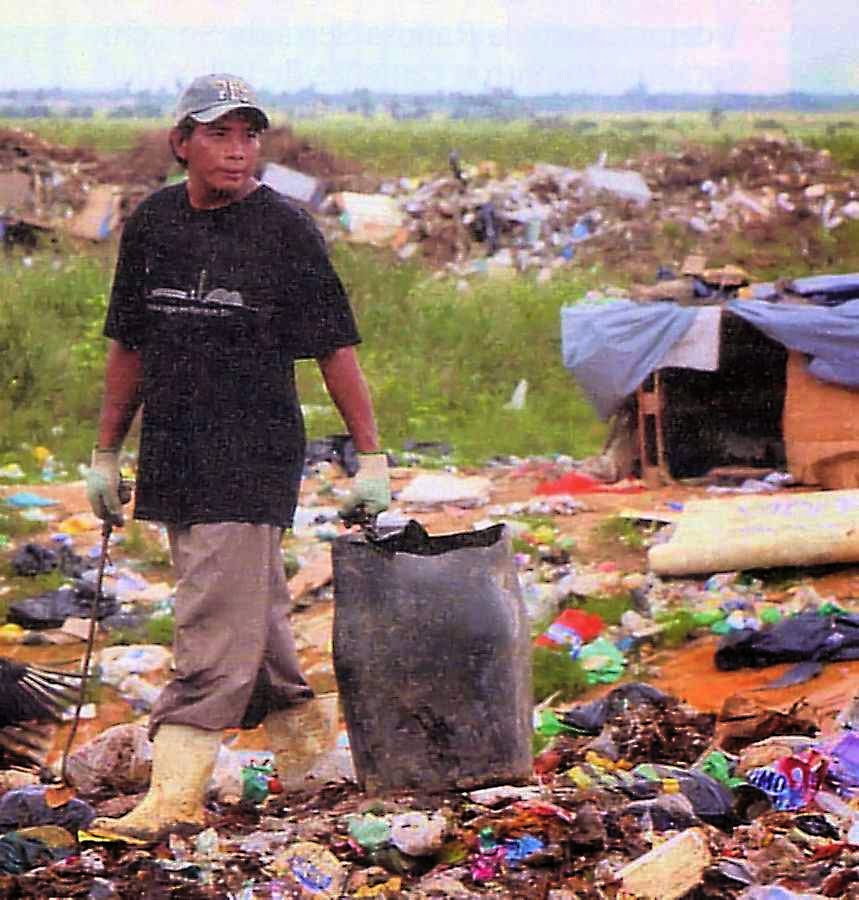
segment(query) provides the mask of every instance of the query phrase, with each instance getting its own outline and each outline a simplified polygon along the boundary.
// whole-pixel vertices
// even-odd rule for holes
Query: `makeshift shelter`
[[[726,466],[789,470],[797,481],[829,488],[859,487],[859,273],[810,277],[779,284],[756,284],[744,290],[742,298],[710,297],[695,305],[615,299],[562,308],[562,359],[603,420],[614,420],[608,449],[617,477],[638,473],[653,483],[676,477],[696,477]]]

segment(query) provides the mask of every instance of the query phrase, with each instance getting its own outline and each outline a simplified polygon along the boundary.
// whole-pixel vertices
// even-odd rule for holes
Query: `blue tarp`
[[[570,370],[601,418],[606,421],[660,363],[668,349],[685,335],[695,319],[697,308],[668,303],[639,303],[629,300],[619,300],[599,305],[583,304],[561,308],[562,355],[564,366]],[[859,386],[859,300],[851,300],[834,307],[796,305],[788,303],[769,303],[758,300],[731,300],[724,308],[741,317],[772,339],[791,349],[812,356],[809,372],[821,380],[851,387]]]
[[[859,273],[848,273],[850,274],[824,275],[819,275],[793,279],[788,285],[790,291],[804,297],[821,295],[829,302],[848,299],[859,299]]]
[[[859,387],[859,300],[851,300],[834,307],[806,306],[767,303],[762,301],[734,301],[727,303],[727,309],[749,322],[769,337],[794,351],[805,353],[813,357],[809,365],[809,373],[820,380],[850,387]]]
[[[563,365],[570,370],[602,419],[606,420],[658,365],[669,348],[685,334],[694,322],[696,309],[669,303],[639,303],[629,300],[619,300],[600,305],[583,304],[561,308]]]

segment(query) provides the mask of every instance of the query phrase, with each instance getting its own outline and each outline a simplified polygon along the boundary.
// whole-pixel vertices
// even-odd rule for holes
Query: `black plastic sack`
[[[337,464],[342,467],[347,476],[352,477],[358,472],[360,466],[356,450],[351,436],[347,434],[338,434],[308,441],[305,450],[305,465],[311,466],[323,461]]]
[[[531,775],[532,694],[529,632],[508,533],[502,524],[476,532],[430,536],[416,522],[375,542],[362,535],[348,533],[333,543],[335,609],[333,638],[334,666],[359,784],[368,791],[407,789],[435,791],[528,780]]]
[[[644,706],[650,706],[662,709],[675,699],[646,683],[635,682],[617,686],[606,696],[586,704],[579,704],[566,711],[562,717],[562,722],[586,734],[598,735],[608,719],[625,712],[629,709]]]
[[[78,587],[65,587],[34,597],[15,601],[8,606],[7,621],[28,629],[47,629],[61,627],[67,618],[73,617],[86,618],[91,617],[94,603],[94,591],[81,581]],[[103,593],[98,603],[97,618],[101,619],[116,612],[118,608],[118,602],[115,596]]]
[[[62,544],[58,547],[42,545],[30,542],[19,548],[14,555],[12,561],[12,568],[16,575],[23,576],[31,576],[47,573],[57,569],[67,576],[75,578],[80,577],[87,568],[82,558],[73,552],[70,547]]]
[[[798,614],[759,631],[743,630],[726,635],[719,644],[715,656],[715,666],[721,670],[733,670],[745,667],[763,667],[783,662],[797,662],[805,660],[824,661],[841,661],[859,659],[859,614],[820,615],[817,611]]]
[[[728,788],[705,773],[695,769],[686,769],[675,766],[655,764],[649,767],[659,779],[670,778],[678,782],[679,791],[689,800],[696,815],[704,821],[717,827],[721,827],[734,821],[734,797]],[[641,776],[637,776],[635,781],[631,787],[620,788],[634,797],[640,796],[639,786],[645,790],[659,789],[659,782],[650,782]]]

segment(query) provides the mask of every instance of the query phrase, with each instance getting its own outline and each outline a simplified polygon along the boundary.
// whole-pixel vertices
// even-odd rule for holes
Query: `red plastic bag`
[[[568,609],[561,612],[546,632],[539,636],[535,641],[535,645],[552,648],[557,648],[574,642],[572,632],[577,635],[582,644],[591,642],[602,632],[605,626],[605,622],[598,614],[590,613],[580,609]]]
[[[580,472],[572,471],[553,481],[542,482],[536,486],[535,493],[540,495],[569,494],[604,492],[625,494],[642,492],[647,489],[639,482],[626,480],[613,484],[607,484],[589,475]]]

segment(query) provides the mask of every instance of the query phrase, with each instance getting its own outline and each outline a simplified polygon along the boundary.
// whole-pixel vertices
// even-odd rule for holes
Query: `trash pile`
[[[543,719],[536,731],[554,735],[551,745],[536,757],[534,782],[431,795],[400,792],[378,797],[361,794],[349,782],[332,783],[312,793],[279,794],[264,764],[246,766],[246,774],[262,774],[270,787],[259,792],[247,776],[241,798],[210,798],[211,826],[193,837],[172,835],[156,846],[99,841],[86,830],[96,813],[118,814],[140,795],[99,801],[99,791],[80,777],[77,798],[36,784],[13,787],[0,796],[0,887],[7,896],[143,897],[155,890],[187,897],[478,897],[487,895],[544,898],[625,896],[669,900],[686,896],[753,900],[855,896],[850,886],[859,882],[859,743],[852,718],[826,738],[798,714],[782,716],[780,728],[770,737],[771,710],[703,716],[649,685],[633,682],[618,687],[601,699]],[[110,750],[104,733],[98,766],[112,777],[97,784],[102,793],[146,784],[145,742],[123,734]]]
[[[0,128],[0,236],[7,247],[16,244],[33,250],[41,236],[59,232],[87,241],[102,241],[114,234],[140,201],[154,190],[183,176],[169,149],[167,129],[142,134],[131,149],[113,154],[98,153],[89,149],[54,145],[32,133],[18,129]],[[262,156],[265,165],[287,166],[335,188],[354,187],[368,190],[356,164],[338,159],[331,154],[294,135],[290,128],[275,128],[265,135]]]
[[[738,232],[759,243],[789,231],[830,231],[859,218],[859,175],[839,171],[827,150],[812,150],[795,141],[751,138],[730,146],[691,146],[677,153],[647,153],[611,166],[604,156],[582,170],[537,161],[526,170],[502,174],[492,159],[468,166],[451,150],[449,172],[431,177],[381,178],[298,137],[288,128],[275,128],[264,135],[259,178],[313,212],[329,241],[343,239],[392,247],[401,259],[419,258],[434,269],[462,276],[481,274],[503,276],[530,270],[544,280],[566,264],[633,262],[637,278],[653,271],[663,261],[665,233],[694,234],[700,253],[714,252],[725,238]],[[34,245],[39,233],[58,229],[86,240],[103,240],[113,233],[145,194],[182,175],[169,150],[166,130],[143,134],[131,150],[111,155],[54,146],[23,130],[0,130],[0,214],[6,242]]]
[[[740,142],[731,149],[695,146],[677,154],[646,154],[619,167],[609,167],[603,159],[581,170],[537,162],[527,171],[499,176],[497,165],[489,160],[464,169],[455,153],[451,156],[451,174],[424,181],[409,179],[384,184],[374,197],[346,193],[331,195],[321,209],[335,217],[351,239],[391,245],[402,259],[418,255],[431,265],[462,276],[480,272],[498,276],[533,269],[544,279],[569,262],[632,260],[655,269],[658,239],[670,228],[695,235],[703,253],[732,232],[762,238],[778,229],[835,229],[850,219],[859,219],[859,175],[840,173],[827,151],[815,151],[793,142],[756,138]],[[329,227],[328,234],[335,237],[338,229]]]
[[[285,792],[269,749],[226,736],[209,788],[210,827],[195,836],[171,835],[155,845],[105,841],[86,830],[95,815],[121,815],[136,804],[148,784],[152,756],[144,719],[169,676],[172,653],[145,635],[154,622],[170,620],[170,585],[148,581],[131,557],[108,567],[109,612],[98,624],[102,642],[93,658],[102,688],[87,706],[126,704],[127,719],[77,743],[67,762],[71,789],[41,785],[33,772],[0,772],[0,893],[7,896],[182,897],[520,897],[785,898],[854,896],[859,869],[859,699],[826,713],[809,703],[741,690],[713,709],[697,709],[661,678],[664,662],[695,636],[708,636],[709,668],[697,676],[702,682],[762,668],[754,690],[789,690],[859,657],[859,610],[854,600],[837,600],[806,578],[770,585],[759,573],[723,572],[669,579],[605,560],[585,562],[567,528],[613,492],[635,505],[640,485],[605,485],[579,471],[569,460],[499,460],[480,475],[395,469],[395,504],[387,525],[442,515],[478,530],[504,523],[512,536],[515,563],[534,644],[534,775],[523,784],[492,783],[461,790],[360,792],[345,729],[302,790]],[[353,463],[350,446],[335,436],[314,443],[289,553],[301,562],[289,585],[308,617],[297,629],[297,644],[312,683],[333,682],[330,656],[321,651],[330,634],[330,541],[344,530],[335,520],[340,468]],[[96,560],[97,521],[55,512],[52,537],[13,542],[7,557],[18,581],[56,573],[85,586]],[[69,660],[82,644],[86,606],[71,606],[61,627],[23,599],[9,602],[11,619],[0,631],[10,650],[44,650],[57,641]],[[144,628],[139,642],[110,645],[110,635]],[[3,497],[23,504],[27,496],[17,488]],[[780,662],[791,668],[768,674],[767,667]],[[27,612],[26,627],[10,621]]]

